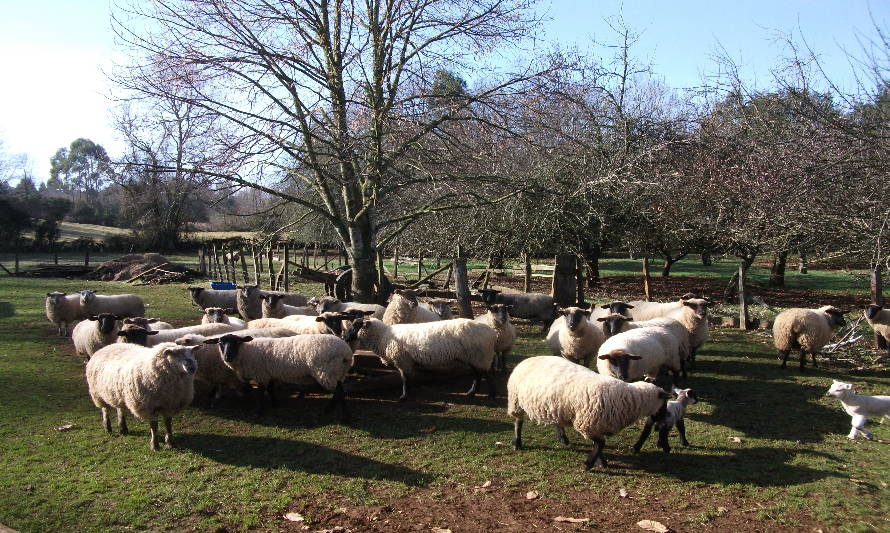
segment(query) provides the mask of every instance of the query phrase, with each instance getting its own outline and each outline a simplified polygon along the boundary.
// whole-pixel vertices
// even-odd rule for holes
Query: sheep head
[[[627,315],[627,310],[635,307],[625,302],[616,300],[606,304],[599,306],[603,309],[609,309],[611,313],[615,313],[625,315]]]
[[[831,327],[843,327],[846,323],[842,315],[848,313],[833,306],[824,306],[818,309],[822,312]]]
[[[603,317],[598,317],[596,321],[603,322],[603,329],[606,337],[610,337],[621,332],[624,323],[627,322],[634,320],[633,319],[617,312],[613,312],[608,315]]]
[[[509,312],[512,310],[513,306],[508,304],[494,304],[488,306],[488,311],[493,315],[498,323],[504,324],[509,322],[510,318]]]
[[[854,386],[851,384],[835,380],[833,382],[826,394],[826,396],[831,396],[835,397],[842,398],[848,394],[854,392]]]
[[[143,346],[147,346],[148,342],[147,337],[151,335],[156,335],[160,332],[148,330],[146,328],[131,324],[126,326],[122,330],[117,333],[120,342],[135,344]]]
[[[195,375],[197,368],[197,364],[194,355],[194,347],[188,346],[170,345],[172,346],[166,346],[158,352],[157,357],[165,359],[165,363],[171,367],[175,372],[188,375]]]
[[[578,307],[567,307],[560,311],[565,318],[566,325],[570,331],[577,331],[591,314],[591,311],[586,309],[582,309]]]
[[[226,314],[226,310],[216,307],[209,307],[204,309],[204,313],[207,317],[208,323],[225,323],[227,318]]]
[[[599,355],[598,358],[602,360],[609,360],[609,365],[610,369],[615,376],[623,381],[627,381],[630,375],[629,370],[630,361],[642,359],[641,356],[629,353],[621,349],[616,349],[604,354]]]
[[[252,341],[254,337],[248,336],[241,337],[233,334],[227,334],[222,336],[204,340],[204,344],[217,344],[221,355],[225,363],[232,363],[237,357],[239,350],[241,344]]]
[[[497,295],[501,293],[501,291],[494,289],[488,288],[484,288],[476,292],[480,295],[483,302],[488,305],[492,305],[495,304]]]
[[[871,305],[867,306],[864,313],[866,318],[869,320],[873,320],[883,308],[882,306],[874,304],[869,304]]]
[[[116,322],[122,318],[110,313],[101,313],[98,315],[89,316],[89,320],[98,322],[98,328],[101,333],[107,334],[114,330],[116,326]]]
[[[707,311],[708,307],[712,306],[713,302],[703,298],[691,298],[689,299],[681,298],[680,302],[685,306],[692,308],[695,312],[695,316],[700,319],[705,319],[707,316]]]

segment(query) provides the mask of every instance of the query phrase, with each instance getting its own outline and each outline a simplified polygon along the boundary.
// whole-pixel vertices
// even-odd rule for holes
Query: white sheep
[[[680,441],[683,446],[689,446],[685,431],[684,418],[688,405],[697,403],[698,399],[692,389],[680,389],[675,387],[673,391],[678,399],[667,402],[666,409],[666,416],[660,422],[651,416],[647,419],[641,435],[633,447],[635,453],[639,453],[642,446],[648,437],[654,425],[659,433],[657,444],[666,453],[670,452],[668,437],[673,426],[677,425]]]
[[[157,318],[139,317],[131,317],[123,320],[123,325],[133,325],[141,327],[147,330],[154,330],[156,331],[169,329],[173,329],[173,327],[170,323],[161,321]]]
[[[677,309],[670,311],[663,316],[664,318],[673,319],[677,321],[684,326],[688,333],[688,355],[683,359],[687,359],[691,367],[694,367],[697,350],[709,339],[708,308],[714,303],[704,298],[689,298],[682,301],[682,305]]]
[[[497,334],[492,328],[484,324],[463,318],[419,324],[398,324],[390,326],[377,319],[355,319],[346,335],[347,342],[357,340],[360,347],[374,352],[386,363],[396,367],[402,379],[402,393],[398,401],[405,401],[408,397],[407,374],[411,373],[416,366],[436,368],[446,367],[458,362],[469,366],[474,375],[473,383],[467,394],[472,397],[476,393],[481,377],[485,377],[488,382],[492,399],[496,396],[496,388],[492,378],[491,368],[494,357]]]
[[[112,313],[120,317],[140,317],[145,315],[145,306],[143,300],[139,297],[133,294],[99,295],[93,290],[81,290],[80,293],[80,301],[86,316],[97,315],[101,313]]]
[[[244,329],[232,324],[211,323],[192,326],[156,331],[147,331],[142,328],[126,326],[120,333],[121,341],[151,347],[166,342],[174,342],[178,339],[188,334],[195,334],[208,336],[222,334]]]
[[[687,293],[680,297],[679,301],[669,302],[653,302],[638,300],[632,301],[628,303],[629,315],[636,321],[642,321],[665,316],[670,312],[683,307],[686,300],[695,299],[695,294]]]
[[[192,301],[202,309],[210,307],[216,307],[226,309],[236,309],[236,289],[223,290],[207,289],[200,287],[188,287]]]
[[[562,427],[571,426],[586,439],[593,440],[596,444],[585,460],[585,466],[588,470],[594,466],[607,466],[602,454],[605,443],[605,436],[614,434],[643,417],[654,416],[657,421],[663,419],[666,412],[665,403],[669,395],[655,385],[645,382],[626,383],[608,376],[604,376],[560,357],[550,356],[539,356],[525,359],[516,366],[507,382],[508,398],[507,413],[514,418],[514,450],[522,449],[521,430],[526,417],[537,423],[556,426],[558,437]]]
[[[438,299],[431,299],[425,302],[419,302],[418,306],[433,312],[437,314],[441,320],[449,320],[455,317],[451,306],[457,301],[454,299]]]
[[[671,371],[675,384],[681,375],[685,378],[685,361],[680,357],[679,343],[675,335],[665,327],[649,327],[625,331],[609,338],[600,346],[597,355],[597,368],[600,373],[629,382],[642,379],[646,376],[657,377],[660,371],[664,369]]]
[[[60,292],[51,292],[46,295],[45,307],[46,315],[48,320],[57,326],[59,336],[66,337],[69,333],[69,329],[73,323],[86,317],[86,315],[80,301],[81,295],[77,293],[67,295]]]
[[[674,335],[678,342],[681,360],[690,361],[690,339],[689,330],[681,323],[673,318],[663,317],[640,321],[635,321],[622,315],[613,313],[605,317],[601,317],[597,320],[603,321],[603,328],[607,339],[616,334],[633,329],[652,327],[664,327]]]
[[[890,310],[886,310],[881,306],[875,304],[871,304],[864,310],[864,315],[867,321],[872,327],[874,331],[877,343],[879,347],[886,347],[888,356],[890,356]]]
[[[231,310],[218,307],[205,307],[202,313],[202,324],[213,323],[220,323],[236,325],[242,328],[246,328],[246,322],[239,318],[228,315]]]
[[[546,332],[551,323],[557,315],[557,307],[554,300],[550,295],[539,293],[504,293],[494,289],[487,288],[477,291],[485,305],[492,305],[496,303],[512,305],[511,315],[515,318],[522,318],[534,321],[539,321],[543,323],[542,333]]]
[[[86,365],[86,376],[90,396],[95,405],[101,409],[103,425],[106,431],[111,432],[111,424],[107,410],[114,407],[117,411],[120,434],[128,434],[124,408],[140,419],[149,421],[151,429],[149,446],[153,450],[158,450],[158,416],[163,416],[166,430],[165,443],[172,446],[172,418],[191,403],[194,391],[193,384],[196,365],[192,352],[194,348],[165,343],[152,348],[130,345],[110,346],[97,351]]]
[[[372,311],[371,316],[382,320],[386,309],[385,307],[377,304],[367,304],[356,302],[343,302],[331,296],[322,296],[324,297],[310,299],[308,305],[315,305],[316,311],[320,314],[327,312],[347,312],[356,310],[364,312],[368,311]]]
[[[554,355],[561,356],[575,363],[589,366],[591,359],[597,352],[604,339],[601,328],[595,327],[588,319],[592,311],[575,307],[569,307],[560,310],[561,316],[554,320],[546,338],[546,343]]]
[[[611,302],[593,307],[591,310],[592,312],[590,318],[591,321],[598,321],[599,318],[603,317],[607,317],[611,315],[616,314],[631,318],[631,315],[629,310],[634,308],[634,306],[625,302],[616,300]]]
[[[475,318],[475,321],[485,324],[494,329],[497,334],[495,346],[495,358],[493,364],[493,370],[505,372],[506,368],[505,361],[511,350],[516,337],[515,328],[511,322],[509,313],[511,306],[503,304],[495,304],[489,307],[486,313]]]
[[[116,342],[118,336],[119,326],[119,317],[111,313],[101,313],[98,315],[94,315],[76,325],[72,333],[72,338],[76,353],[87,358],[91,356],[98,350],[103,347]]]
[[[847,438],[854,440],[859,432],[868,439],[873,439],[873,433],[865,429],[868,417],[873,416],[890,418],[890,396],[877,396],[861,395],[854,392],[854,385],[834,380],[826,395],[838,398],[841,402],[844,409],[851,417],[852,428]]]
[[[352,319],[350,314],[325,312],[318,316],[291,315],[283,319],[269,318],[256,319],[247,323],[248,328],[282,328],[290,330],[296,335],[309,334],[332,334],[338,336],[342,336],[344,329],[343,321]]]
[[[441,320],[441,317],[435,312],[420,306],[417,298],[419,293],[416,291],[406,289],[404,290],[396,290],[391,296],[390,301],[385,310],[382,320],[384,324],[389,325],[432,322]]]
[[[804,371],[807,353],[811,354],[813,366],[817,366],[816,355],[830,339],[834,328],[842,327],[845,323],[843,316],[847,311],[842,311],[832,306],[824,306],[816,309],[794,308],[786,309],[776,316],[773,326],[773,341],[782,356],[782,368],[786,368],[787,360],[791,350],[798,349],[800,353],[800,370]]]
[[[283,301],[284,304],[295,306],[306,306],[308,299],[304,296],[297,293],[288,293],[277,291],[265,291],[261,290],[255,285],[246,285],[236,289],[236,309],[243,319],[248,320],[257,319],[262,317],[260,295],[276,294],[284,296]]]
[[[204,340],[208,344],[217,344],[224,363],[235,372],[242,381],[255,381],[261,390],[267,390],[274,402],[273,385],[277,382],[300,384],[310,377],[324,389],[334,394],[327,409],[340,405],[343,420],[348,418],[343,383],[353,362],[353,353],[348,344],[336,336],[313,334],[281,338],[263,338],[241,337],[232,333],[220,337]],[[259,410],[263,409],[262,394],[258,394]]]
[[[264,294],[260,295],[261,303],[261,318],[282,318],[293,315],[312,316],[318,316],[318,312],[312,306],[294,306],[283,304],[283,295],[275,294]]]

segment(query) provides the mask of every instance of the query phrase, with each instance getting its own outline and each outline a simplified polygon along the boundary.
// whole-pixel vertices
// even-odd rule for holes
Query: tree
[[[72,142],[68,148],[60,148],[51,159],[50,177],[59,180],[70,192],[83,194],[90,199],[95,199],[102,187],[108,183],[110,175],[109,159],[104,147],[88,139],[78,138]]]
[[[519,43],[533,28],[526,0],[427,0],[422,2],[369,0],[361,3],[321,0],[284,0],[272,3],[262,1],[158,0],[150,12],[135,5],[127,13],[147,23],[139,33],[116,21],[118,36],[144,54],[142,64],[134,63],[116,77],[121,86],[147,97],[183,99],[225,122],[233,136],[218,140],[244,163],[237,174],[206,169],[201,172],[263,191],[318,215],[330,225],[347,250],[354,268],[353,285],[358,299],[368,301],[374,297],[376,250],[421,217],[447,209],[477,204],[482,198],[447,186],[448,182],[484,178],[477,160],[491,156],[496,150],[479,149],[463,154],[468,163],[457,169],[426,166],[422,148],[440,148],[473,124],[490,125],[487,119],[504,107],[497,98],[516,90],[544,69],[530,69],[515,76],[483,76],[464,98],[449,96],[453,104],[444,112],[431,113],[427,102],[436,96],[429,73],[456,66],[481,72],[486,66],[480,59],[503,42]],[[390,215],[383,219],[378,211],[392,196],[427,184],[426,196],[400,210],[390,202]],[[169,90],[170,84],[195,90],[186,97]],[[448,128],[448,123],[460,120],[460,127]]]

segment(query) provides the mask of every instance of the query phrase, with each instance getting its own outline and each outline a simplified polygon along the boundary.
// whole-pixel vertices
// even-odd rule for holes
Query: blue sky
[[[588,48],[591,39],[610,42],[615,36],[603,19],[621,16],[627,26],[642,35],[634,48],[637,59],[650,64],[669,87],[684,88],[700,85],[702,77],[715,72],[714,55],[721,48],[742,65],[748,79],[763,87],[770,85],[769,69],[777,65],[783,49],[772,39],[776,31],[793,34],[799,43],[802,36],[821,56],[831,77],[852,85],[844,49],[859,52],[857,37],[874,35],[871,15],[885,28],[890,20],[890,1],[822,0],[685,1],[629,0],[577,1],[553,0],[540,3],[538,9],[547,19],[542,29],[547,40]],[[78,137],[87,137],[103,145],[114,155],[122,149],[109,125],[108,85],[101,70],[110,68],[117,54],[110,26],[110,4],[104,1],[0,0],[0,68],[4,74],[0,89],[0,138],[7,153],[25,152],[30,158],[36,179],[46,180],[51,154]]]

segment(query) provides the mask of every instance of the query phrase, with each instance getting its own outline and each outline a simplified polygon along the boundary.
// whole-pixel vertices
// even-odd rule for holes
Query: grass
[[[841,531],[890,530],[890,447],[880,442],[848,441],[849,420],[836,400],[823,396],[833,378],[855,382],[865,394],[887,394],[890,376],[834,365],[803,373],[779,368],[768,336],[718,329],[698,357],[699,367],[688,381],[704,401],[691,407],[686,431],[694,447],[682,448],[672,436],[673,454],[664,457],[651,438],[638,457],[628,451],[639,433],[632,427],[608,439],[606,452],[611,468],[587,473],[580,468],[587,448],[576,433],[569,448],[556,443],[551,429],[527,424],[524,439],[527,450],[517,453],[495,442],[510,443],[513,428],[504,411],[505,400],[469,399],[463,395],[467,382],[417,388],[417,402],[395,404],[396,389],[350,399],[354,422],[342,426],[320,414],[327,397],[312,395],[303,400],[287,399],[260,420],[233,395],[212,411],[202,396],[175,421],[178,449],[149,452],[147,424],[133,421],[130,436],[108,435],[100,430],[99,413],[87,398],[82,362],[72,355],[70,340],[59,339],[43,316],[43,296],[49,291],[101,286],[104,292],[136,292],[150,304],[150,314],[181,324],[193,322],[196,315],[181,285],[134,287],[126,284],[0,277],[0,488],[0,523],[21,531],[236,530],[282,530],[281,514],[313,501],[310,523],[337,506],[386,505],[415,494],[454,502],[455,507],[480,498],[472,488],[494,478],[508,491],[536,490],[557,508],[589,499],[620,514],[617,487],[623,487],[643,501],[678,508],[681,531],[716,527],[732,516],[743,530],[809,529],[813,527]],[[536,327],[521,326],[514,359],[545,353]],[[877,439],[890,440],[890,426],[872,425]],[[315,295],[318,285],[301,285],[297,289]],[[54,429],[69,424],[75,425],[68,432]]]

